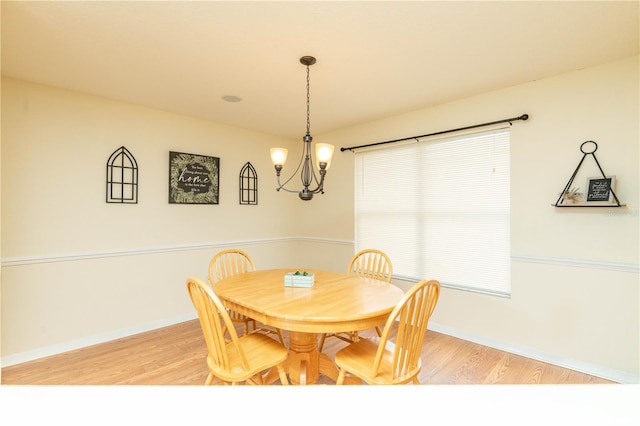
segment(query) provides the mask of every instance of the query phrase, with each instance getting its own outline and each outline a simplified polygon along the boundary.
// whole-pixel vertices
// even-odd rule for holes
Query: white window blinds
[[[355,220],[356,250],[375,248],[385,251],[392,261],[394,277],[416,281],[422,279],[438,279],[443,286],[505,296],[510,295],[510,168],[509,153],[510,133],[508,128],[357,152],[355,158]]]

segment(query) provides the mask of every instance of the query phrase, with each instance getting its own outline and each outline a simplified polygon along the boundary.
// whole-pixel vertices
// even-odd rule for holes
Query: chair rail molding
[[[510,260],[517,262],[534,263],[563,266],[568,267],[575,267],[608,270],[621,272],[640,273],[640,264],[635,264],[599,261],[595,260],[574,259],[547,257],[530,256],[522,255],[512,255]]]
[[[230,248],[240,246],[272,244],[276,243],[291,242],[311,242],[335,245],[352,245],[355,243],[350,240],[341,240],[325,238],[309,237],[280,237],[276,238],[245,240],[239,240],[219,242],[202,243],[129,249],[100,251],[90,251],[78,253],[67,253],[51,255],[33,256],[25,256],[2,258],[1,267],[7,267],[34,264],[89,260],[94,259],[114,257],[123,257],[141,255],[154,255],[152,254],[186,251],[218,249]]]

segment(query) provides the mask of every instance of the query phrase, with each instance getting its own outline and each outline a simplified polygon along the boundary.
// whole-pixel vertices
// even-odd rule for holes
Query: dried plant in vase
[[[563,204],[577,204],[581,201],[583,193],[579,192],[580,188],[570,188],[572,189],[565,190],[563,194],[562,201]]]

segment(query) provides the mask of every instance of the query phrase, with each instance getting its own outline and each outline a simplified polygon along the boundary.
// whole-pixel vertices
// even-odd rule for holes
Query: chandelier
[[[334,150],[334,146],[326,143],[316,143],[316,166],[318,170],[319,180],[313,165],[313,159],[311,153],[311,143],[313,139],[310,134],[310,97],[309,90],[310,86],[309,67],[317,62],[313,56],[304,56],[300,58],[300,62],[306,66],[307,80],[306,90],[307,94],[306,103],[306,133],[303,139],[304,146],[301,160],[293,174],[283,183],[281,183],[280,175],[283,167],[286,161],[288,150],[284,148],[271,148],[270,152],[272,161],[276,170],[278,187],[275,189],[278,191],[283,190],[289,192],[298,192],[300,198],[306,201],[311,200],[315,193],[324,193],[323,186],[326,173],[330,165]],[[284,188],[299,171],[301,171],[300,176],[303,188],[300,190],[293,190]],[[313,189],[309,188],[313,183],[316,187]]]

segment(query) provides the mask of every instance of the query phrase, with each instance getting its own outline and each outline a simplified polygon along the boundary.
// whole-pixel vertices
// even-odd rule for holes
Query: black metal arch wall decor
[[[106,203],[129,203],[136,204],[138,201],[138,166],[136,161],[132,154],[123,146],[113,152],[107,161],[106,192]]]
[[[258,181],[257,172],[250,162],[247,162],[241,169],[239,177],[239,203],[242,205],[258,205]]]

